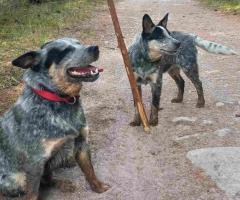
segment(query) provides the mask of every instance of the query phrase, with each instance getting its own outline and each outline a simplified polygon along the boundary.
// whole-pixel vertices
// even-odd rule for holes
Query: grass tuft
[[[203,2],[217,9],[219,9],[226,12],[234,14],[240,14],[240,0],[200,0]]]
[[[77,25],[90,17],[92,12],[96,6],[103,3],[103,0],[46,0],[39,4],[30,4],[28,0],[0,0],[0,47],[0,89],[12,86],[18,84],[22,74],[22,70],[12,67],[10,61],[17,56],[28,50],[31,50],[38,47],[50,39],[56,37],[62,29],[71,29],[72,26]],[[83,34],[92,35],[91,30],[83,30],[82,29]]]

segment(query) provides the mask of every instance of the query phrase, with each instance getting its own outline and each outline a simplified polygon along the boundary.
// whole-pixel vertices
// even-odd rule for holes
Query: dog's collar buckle
[[[68,100],[68,102],[65,102],[71,105],[73,105],[77,102],[77,98],[79,98],[79,96],[77,97],[74,96],[70,98],[74,101]]]

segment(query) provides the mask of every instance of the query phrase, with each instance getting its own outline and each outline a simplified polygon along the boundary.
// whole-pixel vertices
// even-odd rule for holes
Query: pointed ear
[[[169,13],[167,13],[164,17],[159,23],[158,26],[163,26],[161,27],[167,28],[168,19]]]
[[[38,64],[40,62],[41,56],[40,58],[40,53],[35,51],[31,51],[29,52],[24,54],[12,61],[12,65],[23,68],[24,69],[26,69]]]
[[[143,31],[145,33],[151,33],[152,28],[156,25],[152,22],[152,20],[148,14],[145,14],[143,17],[143,23],[142,21]]]

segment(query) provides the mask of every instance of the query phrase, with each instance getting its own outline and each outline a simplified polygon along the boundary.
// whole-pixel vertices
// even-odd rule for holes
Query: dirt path
[[[160,124],[152,130],[150,135],[146,135],[141,128],[133,128],[128,125],[133,115],[133,106],[130,88],[123,66],[120,54],[116,46],[116,42],[110,18],[106,8],[93,15],[94,22],[88,25],[96,28],[97,37],[94,41],[102,47],[101,58],[98,64],[105,67],[105,72],[97,82],[92,84],[86,84],[82,96],[91,130],[90,139],[92,147],[93,159],[97,174],[105,181],[112,186],[111,190],[103,194],[96,194],[91,191],[82,174],[77,168],[66,170],[56,174],[60,177],[67,177],[75,181],[78,187],[77,193],[71,194],[63,194],[58,191],[53,190],[46,193],[44,200],[65,200],[69,199],[102,200],[206,200],[223,200],[228,199],[227,195],[221,190],[216,185],[201,169],[193,166],[186,156],[188,151],[200,148],[226,146],[238,146],[240,141],[239,133],[240,119],[234,117],[235,113],[240,110],[238,103],[240,99],[239,69],[240,57],[233,57],[215,56],[199,50],[200,75],[204,86],[206,101],[206,107],[202,109],[195,108],[196,94],[192,85],[186,77],[186,92],[183,104],[171,104],[170,100],[175,95],[176,87],[173,81],[166,74],[164,78],[163,91],[160,105],[165,109],[159,113],[160,119]],[[166,12],[170,12],[169,30],[182,30],[196,34],[207,39],[225,44],[240,52],[240,22],[240,18],[236,16],[229,16],[203,8],[197,2],[190,0],[124,0],[117,4],[118,12],[127,44],[131,42],[135,34],[141,30],[141,19],[144,13],[149,13],[157,22]],[[144,87],[144,101],[148,111],[151,96],[149,87]],[[192,122],[183,121],[177,123],[172,121],[177,117],[188,117],[193,118]],[[78,37],[78,32],[73,31],[70,35]],[[225,132],[221,129],[230,130]]]

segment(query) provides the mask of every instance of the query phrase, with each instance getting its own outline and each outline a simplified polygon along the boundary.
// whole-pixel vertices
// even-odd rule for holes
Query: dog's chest
[[[147,85],[145,84],[157,83],[158,78],[159,74],[158,70],[154,71],[156,72],[149,73],[145,73],[141,71],[140,72],[138,71],[134,71],[134,75],[135,79],[136,80],[138,85],[143,84]]]

